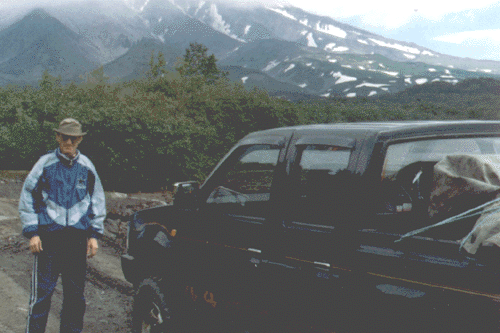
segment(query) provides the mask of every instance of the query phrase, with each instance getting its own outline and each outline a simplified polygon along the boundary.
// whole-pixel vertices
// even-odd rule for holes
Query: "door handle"
[[[320,262],[314,261],[314,264],[317,265],[325,267],[330,268],[330,264],[325,262]]]
[[[255,266],[253,267],[258,267],[258,264],[260,264],[260,259],[253,257],[250,260],[250,262]],[[256,253],[261,254],[262,251],[258,249],[252,248],[248,248],[247,250],[251,252],[252,252]]]

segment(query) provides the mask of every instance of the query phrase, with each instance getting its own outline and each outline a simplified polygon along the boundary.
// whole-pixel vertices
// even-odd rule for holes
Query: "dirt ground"
[[[85,296],[87,305],[84,324],[84,332],[129,332],[130,314],[133,298],[132,286],[124,280],[119,259],[124,243],[127,222],[135,211],[149,207],[168,204],[171,199],[169,193],[138,194],[106,193],[108,215],[105,224],[105,237],[100,243],[100,248],[96,257],[88,260],[88,270]],[[28,248],[28,241],[21,234],[21,223],[18,216],[17,207],[25,173],[7,173],[0,170],[0,282],[0,333],[15,333],[24,331],[27,316],[33,258]],[[62,299],[62,288],[60,280],[52,299],[52,304],[46,333],[59,332],[59,322]]]

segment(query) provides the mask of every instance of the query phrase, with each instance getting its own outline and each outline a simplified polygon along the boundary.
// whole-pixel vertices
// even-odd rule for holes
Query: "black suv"
[[[410,122],[323,124],[272,129],[249,134],[234,146],[215,168],[201,186],[192,182],[179,182],[173,205],[144,210],[136,213],[129,226],[127,251],[122,257],[123,274],[137,289],[132,320],[135,331],[180,332],[431,332],[488,332],[498,330],[500,254],[496,246],[484,246],[474,256],[460,250],[460,241],[472,228],[477,217],[438,227],[397,242],[405,233],[435,223],[479,203],[465,202],[440,215],[429,215],[430,194],[433,188],[433,166],[447,156],[457,154],[480,155],[500,155],[500,121],[420,121]],[[496,193],[491,193],[480,200],[493,198]]]

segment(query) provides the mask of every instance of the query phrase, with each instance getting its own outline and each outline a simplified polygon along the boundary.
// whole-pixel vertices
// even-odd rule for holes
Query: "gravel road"
[[[89,260],[85,295],[87,306],[84,325],[84,332],[127,332],[129,328],[129,317],[132,301],[132,288],[116,273],[121,272],[118,255],[114,249],[102,243],[98,256]],[[0,332],[22,332],[25,326],[30,290],[30,281],[33,262],[33,258],[26,246],[26,242],[13,237],[3,241],[0,246],[0,300]],[[59,281],[52,299],[52,305],[46,333],[59,332],[59,317],[62,301],[62,288]]]
[[[142,194],[130,195],[114,193],[106,193],[108,217],[105,223],[106,229],[106,239],[100,242],[99,252],[95,257],[88,260],[87,279],[85,294],[87,306],[84,321],[84,332],[90,333],[123,332],[128,332],[130,323],[130,313],[133,300],[133,292],[132,287],[124,278],[121,270],[120,255],[123,244],[126,222],[136,210],[157,205],[164,205],[169,199],[163,194]],[[0,333],[16,333],[24,331],[27,317],[33,257],[28,248],[28,242],[21,234],[21,223],[17,213],[18,200],[22,186],[23,179],[4,179],[0,178]],[[60,280],[53,295],[51,310],[46,332],[51,333],[59,332],[59,323],[62,300],[62,286]]]

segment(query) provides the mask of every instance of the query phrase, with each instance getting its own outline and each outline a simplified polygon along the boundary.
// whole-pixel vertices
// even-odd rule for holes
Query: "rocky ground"
[[[131,306],[133,299],[133,291],[131,286],[122,275],[119,257],[123,249],[127,222],[135,211],[154,206],[168,204],[171,200],[170,193],[128,194],[110,192],[106,193],[107,215],[104,238],[100,243],[98,256],[88,260],[88,270],[85,294],[87,305],[85,317],[84,332],[129,332]],[[21,224],[17,210],[19,196],[26,172],[0,172],[0,282],[0,333],[20,332],[24,330],[27,315],[33,257],[28,248],[28,241],[21,234]],[[52,299],[52,305],[46,333],[59,332],[59,317],[62,301],[62,287],[59,283]]]

